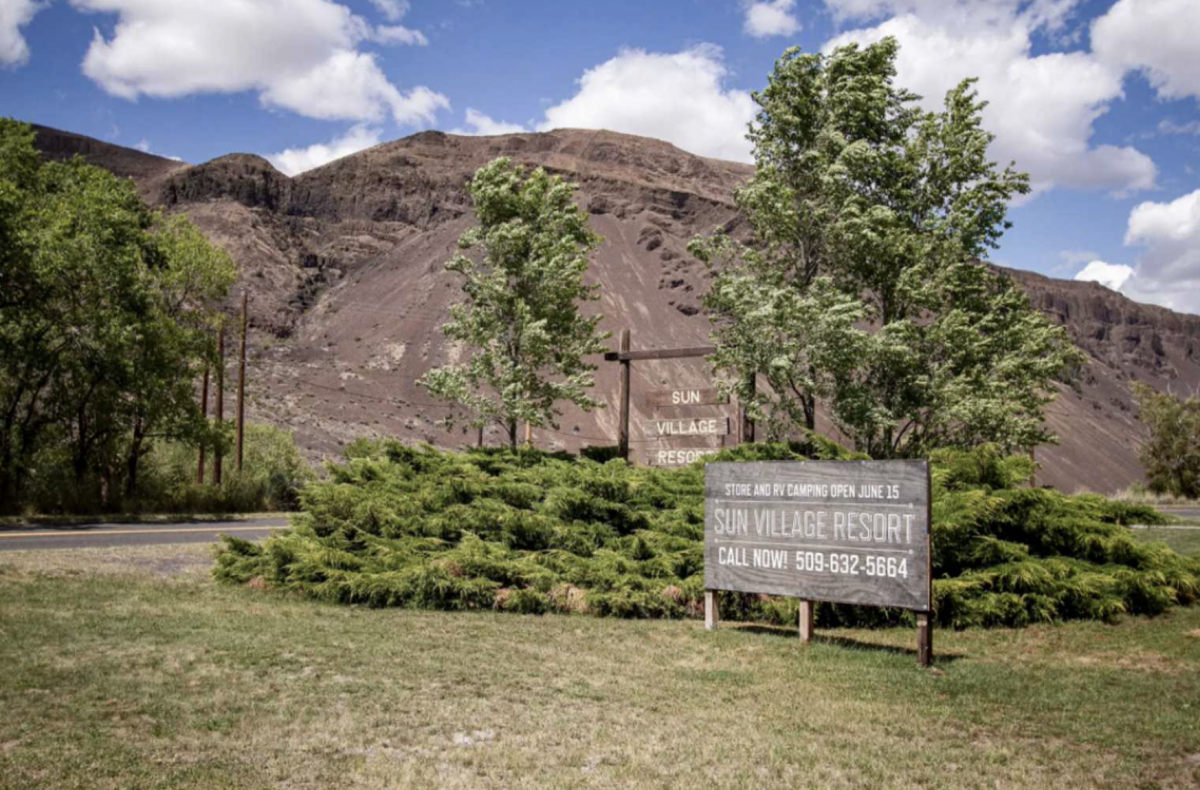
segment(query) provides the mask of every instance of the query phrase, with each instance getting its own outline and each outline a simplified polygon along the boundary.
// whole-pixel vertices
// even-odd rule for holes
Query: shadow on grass
[[[915,662],[917,655],[916,645],[916,629],[912,628],[913,647],[908,647],[870,642],[845,636],[824,634],[818,631],[814,634],[814,642],[852,650],[893,654],[912,657]],[[799,636],[796,628],[749,623],[723,623],[721,627],[743,632],[798,640]],[[965,657],[965,654],[940,652],[937,648],[936,629],[934,635],[934,664],[948,664]]]

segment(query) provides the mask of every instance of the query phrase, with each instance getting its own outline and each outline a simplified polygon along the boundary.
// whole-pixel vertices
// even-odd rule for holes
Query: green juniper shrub
[[[228,537],[218,557],[217,578],[234,584],[251,582],[328,601],[369,605],[632,617],[698,617],[703,611],[704,464],[673,470],[528,450],[489,449],[455,453],[385,441],[357,441],[347,450],[347,461],[300,491],[301,509],[292,528],[259,545]],[[1051,489],[1028,489],[1029,461],[983,447],[970,451],[942,450],[932,456],[934,597],[937,622],[949,628],[1011,626],[1076,619],[1111,621],[1124,614],[1157,614],[1173,606],[1193,604],[1200,595],[1200,560],[1177,555],[1162,545],[1135,543],[1124,524],[1161,522],[1152,508],[1091,495],[1067,496]],[[850,459],[859,457],[816,435],[802,442],[746,445],[719,453],[716,460]],[[729,594],[722,597],[722,617],[792,625],[799,614],[796,600],[765,595]],[[816,617],[821,626],[879,626],[914,622],[913,613],[892,609],[819,604]]]

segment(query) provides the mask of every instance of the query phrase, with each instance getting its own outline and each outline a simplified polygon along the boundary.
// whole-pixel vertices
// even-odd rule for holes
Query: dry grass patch
[[[52,549],[8,550],[0,554],[0,575],[18,572],[52,575],[106,574],[139,574],[171,577],[176,576],[199,577],[209,575],[213,564],[214,544],[195,543],[136,546],[124,546]]]
[[[1191,633],[1200,631],[1200,611],[1178,610],[1157,620],[1128,619],[1118,626],[1079,623],[1061,627],[937,634],[938,670],[916,668],[911,629],[820,631],[821,641],[804,648],[791,630],[740,626],[707,632],[694,621],[620,621],[584,617],[380,610],[315,604],[283,595],[215,585],[202,575],[164,578],[143,567],[51,576],[35,564],[17,568],[0,557],[0,657],[0,788],[454,788],[613,788],[852,788],[1193,787],[1200,778],[1200,740],[1191,703],[1200,699],[1200,662]],[[1111,658],[1159,656],[1184,671],[1151,673]]]

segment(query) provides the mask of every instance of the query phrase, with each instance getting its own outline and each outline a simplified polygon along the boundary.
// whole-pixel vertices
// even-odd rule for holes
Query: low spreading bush
[[[352,444],[345,464],[331,467],[329,479],[305,487],[293,528],[258,544],[226,537],[215,574],[224,581],[269,586],[328,601],[383,606],[573,613],[623,617],[687,617],[701,614],[703,595],[704,465],[672,470],[533,451],[482,450],[452,454],[385,441]],[[1067,496],[1053,490],[1020,487],[1030,474],[1028,459],[1004,457],[987,448],[970,451],[942,451],[932,459],[934,595],[937,621],[946,626],[1013,626],[1078,618],[1110,621],[1122,614],[1152,614],[1197,601],[1200,560],[1180,556],[1161,545],[1138,545],[1123,525],[1161,520],[1151,508],[1092,495]],[[806,444],[755,444],[721,452],[715,460],[847,459],[852,456],[828,441],[816,439]],[[789,598],[741,594],[723,596],[723,616],[784,624],[796,622],[798,603]],[[880,625],[911,621],[911,614],[897,610],[821,604],[816,617],[822,625]]]

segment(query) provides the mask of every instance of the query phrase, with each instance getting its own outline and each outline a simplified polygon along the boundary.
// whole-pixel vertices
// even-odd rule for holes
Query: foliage
[[[1145,468],[1151,492],[1193,499],[1200,498],[1200,396],[1193,395],[1183,400],[1171,393],[1161,393],[1142,383],[1134,383],[1133,392],[1139,408],[1139,420],[1149,428],[1150,436],[1140,447],[1139,458]]]
[[[332,467],[329,480],[312,484],[301,493],[302,510],[292,529],[258,544],[228,538],[218,557],[217,577],[240,584],[260,576],[269,585],[328,601],[383,606],[577,613],[627,617],[686,617],[703,611],[703,464],[678,470],[634,467],[616,459],[606,463],[533,451],[483,450],[454,454],[389,442],[357,442],[344,465]],[[1152,508],[1017,486],[1030,475],[1029,461],[985,447],[970,451],[942,451],[934,456],[934,591],[938,621],[955,627],[1012,625],[1079,618],[1111,620],[1123,613],[1156,614],[1173,605],[1194,603],[1200,593],[1200,560],[1180,557],[1164,547],[1138,545],[1122,524],[1160,522]],[[747,445],[720,453],[716,460],[849,459],[852,454],[815,435],[805,442]],[[795,600],[753,595],[728,595],[722,605],[724,616],[792,624],[798,614]],[[820,605],[817,620],[823,624],[882,624],[909,620],[910,614],[892,610]]]
[[[184,217],[164,218],[144,206],[131,183],[79,159],[41,163],[34,149],[30,127],[0,118],[0,283],[3,295],[0,299],[0,510],[16,510],[27,497],[30,477],[47,472],[34,467],[39,459],[67,465],[76,496],[96,502],[136,497],[141,463],[155,438],[202,442],[210,432],[199,414],[192,388],[201,368],[214,357],[210,329],[216,315],[212,305],[224,297],[236,273],[229,256],[209,244]]]
[[[74,486],[71,467],[62,456],[63,448],[50,445],[37,459],[26,487],[25,507],[32,512],[46,514],[96,513],[105,507],[123,512],[196,513],[232,513],[294,510],[299,506],[299,491],[316,476],[301,455],[290,432],[271,425],[248,423],[246,427],[243,470],[239,474],[228,458],[221,486],[196,483],[197,449],[190,443],[178,440],[154,439],[148,441],[135,497],[116,495],[106,503],[97,501],[91,488]],[[207,459],[210,468],[213,460],[210,453]],[[211,468],[205,478],[211,480]]]
[[[1064,333],[1031,308],[1022,291],[978,261],[1008,227],[1006,203],[1029,190],[1027,176],[1008,167],[1001,171],[986,156],[993,136],[981,128],[982,103],[967,79],[947,94],[943,112],[923,112],[914,95],[894,85],[897,42],[889,38],[868,47],[846,46],[825,55],[790,49],[778,60],[765,90],[753,94],[760,111],[749,134],[756,160],[755,176],[735,197],[752,230],[747,245],[720,234],[692,242],[692,252],[718,269],[704,303],[715,325],[713,362],[725,390],[733,390],[773,437],[814,426],[817,402],[825,402],[837,427],[860,450],[874,457],[923,457],[931,448],[996,443],[1013,450],[1052,439],[1041,422],[1053,379],[1067,375],[1083,359]],[[756,375],[766,386],[755,392],[751,383]]]
[[[608,335],[597,331],[600,316],[583,317],[578,303],[597,300],[596,287],[583,284],[590,254],[602,240],[588,228],[588,215],[572,201],[576,186],[539,168],[527,176],[507,158],[498,158],[477,171],[468,188],[479,224],[462,235],[458,244],[463,251],[479,250],[478,259],[460,253],[446,264],[447,270],[462,275],[465,301],[452,307],[450,320],[443,328],[446,337],[467,347],[472,355],[466,364],[453,364],[431,370],[420,381],[434,396],[462,404],[474,415],[471,424],[477,427],[494,420],[507,430],[511,446],[516,447],[518,421],[527,421],[535,427],[556,426],[557,404],[564,401],[589,410],[600,405],[589,396],[595,367],[583,358],[604,351],[603,341]]]

